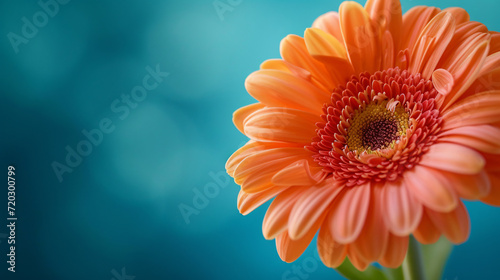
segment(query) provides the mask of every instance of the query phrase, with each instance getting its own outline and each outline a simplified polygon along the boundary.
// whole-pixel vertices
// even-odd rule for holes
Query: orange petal
[[[310,153],[303,148],[277,148],[273,149],[260,151],[246,157],[235,169],[234,174],[235,182],[241,185],[243,191],[250,193],[260,192],[272,186],[271,178],[282,169],[286,167],[291,163],[302,159],[306,159],[310,157]]]
[[[234,171],[237,166],[242,160],[258,151],[269,149],[291,146],[287,144],[281,143],[274,143],[270,142],[266,143],[258,142],[251,140],[246,144],[233,153],[226,163],[226,171],[230,176],[234,177]]]
[[[347,246],[342,244],[336,243],[333,238],[330,230],[330,226],[331,216],[325,219],[325,221],[321,227],[317,240],[317,246],[319,255],[322,261],[326,266],[331,268],[335,268],[342,264],[346,256],[347,252]]]
[[[237,128],[240,132],[244,133],[243,126],[243,124],[246,118],[251,114],[256,111],[265,107],[263,104],[259,103],[255,103],[255,104],[248,105],[240,108],[233,113],[233,122]]]
[[[317,222],[311,229],[303,238],[296,240],[292,240],[289,235],[287,231],[285,231],[276,237],[276,242],[277,250],[279,255],[282,260],[288,263],[292,262],[299,258],[313,239],[324,219],[324,218],[317,221]]]
[[[343,188],[332,179],[328,179],[313,187],[308,188],[308,190],[304,192],[300,198],[294,206],[289,218],[289,234],[292,239],[299,239],[303,237],[328,208],[333,200]]]
[[[324,14],[319,17],[313,22],[312,27],[314,28],[318,28],[332,35],[338,40],[342,43],[343,43],[343,37],[341,31],[340,25],[340,21],[338,13],[333,11]]]
[[[381,63],[380,36],[378,28],[371,20],[366,10],[359,4],[355,2],[346,2],[341,3],[339,10],[341,28],[349,58],[354,69],[357,73],[366,71],[372,73],[380,69]]]
[[[500,51],[500,32],[490,31],[489,32],[491,35],[490,49],[489,53],[490,55],[492,54]]]
[[[490,92],[485,92],[468,97],[458,102],[447,110],[442,116],[443,120],[443,130],[447,130],[463,126],[468,126],[488,124],[494,123],[500,121],[500,113],[498,109],[500,106],[500,91],[488,91]]]
[[[246,215],[248,214],[269,200],[274,197],[281,192],[287,189],[287,187],[273,187],[268,189],[261,192],[251,194],[243,192],[244,191],[240,190],[237,201],[237,207],[241,214]]]
[[[248,92],[256,99],[267,106],[276,107],[284,107],[302,110],[317,114],[322,114],[322,105],[330,100],[330,93],[324,91],[305,80],[297,77],[289,73],[277,70],[259,70],[249,75],[245,82],[245,86]]]
[[[468,239],[470,232],[470,222],[468,214],[466,209],[462,202],[460,202],[455,210],[447,213],[436,212],[426,208],[426,212],[429,216],[433,223],[447,238],[447,239],[456,244],[463,243]]]
[[[306,46],[308,50],[312,57],[321,60],[321,57],[331,57],[345,59],[347,58],[347,54],[343,44],[332,35],[320,29],[316,28],[307,28],[304,35]]]
[[[407,48],[409,49],[410,53],[412,52],[417,40],[427,24],[440,12],[440,9],[433,7],[418,6],[412,8],[404,14],[403,19],[402,30],[402,34],[404,34],[401,39],[401,45],[400,49],[403,50]]]
[[[478,174],[485,165],[485,159],[477,152],[469,148],[459,145],[448,143],[439,143],[431,146],[428,152],[424,155],[422,157],[420,164],[442,170],[463,174]]]
[[[401,236],[409,235],[412,231],[413,232],[420,222],[423,210],[421,203],[416,200],[408,190],[405,181],[401,181],[399,182],[386,182],[382,192],[382,207],[384,220],[385,224],[393,234]]]
[[[491,187],[490,191],[485,197],[481,198],[481,201],[488,204],[495,206],[500,206],[500,175],[497,173],[488,172],[489,181],[491,182]]]
[[[359,235],[364,225],[370,201],[370,184],[365,184],[363,185],[345,188],[343,192],[333,201],[333,212],[331,225],[330,229],[334,238],[338,243],[345,244],[353,242]]]
[[[295,75],[296,76],[309,81],[312,81],[312,76],[310,72],[304,69],[294,65],[282,59],[270,59],[265,61],[260,65],[260,69],[270,69],[284,71],[284,72],[288,72]]]
[[[304,188],[290,188],[285,191],[281,192],[273,201],[269,207],[264,218],[262,228],[263,234],[265,238],[269,240],[274,238],[288,228],[288,221],[290,213],[292,210],[295,203],[299,199],[306,189]]]
[[[370,206],[364,226],[358,238],[354,242],[349,245],[352,252],[368,263],[376,261],[381,257],[385,250],[387,245],[389,232],[383,221],[383,203],[381,195],[382,186],[372,186],[372,192]]]
[[[494,154],[500,154],[500,142],[498,141],[500,138],[500,128],[495,127],[490,125],[479,125],[477,126],[468,126],[460,127],[446,131],[440,135],[443,136],[438,140],[444,142],[449,142],[459,144],[471,148],[475,149],[482,152]]]
[[[457,25],[467,22],[470,20],[470,17],[466,10],[462,8],[456,7],[451,7],[443,10],[444,11],[451,13],[453,16]]]
[[[440,174],[439,171],[418,165],[411,170],[405,172],[405,182],[410,192],[424,205],[437,211],[447,212],[455,209],[458,202],[458,197],[450,185],[449,181]]]
[[[313,163],[310,164],[310,161],[306,160],[301,160],[291,164],[283,169],[277,173],[272,177],[272,183],[277,186],[311,186],[323,180],[326,175],[322,170],[323,168]]]
[[[337,86],[337,82],[333,78],[324,65],[318,61],[315,60],[309,53],[306,46],[305,41],[303,38],[296,35],[289,35],[281,41],[280,47],[280,51],[282,58],[286,61],[290,63],[306,70],[312,74],[313,78],[313,82],[320,84],[329,92],[333,90]]]
[[[445,97],[443,110],[445,110],[455,102],[472,84],[477,78],[487,56],[489,48],[489,35],[485,34],[477,35],[477,39],[470,43],[468,48],[463,51],[458,53],[454,58],[451,65],[443,64],[439,66],[448,70],[453,76],[456,83],[451,92]]]
[[[350,261],[354,267],[360,271],[364,271],[368,267],[370,263],[362,259],[357,253],[353,251],[350,245],[348,245],[347,248],[347,253]]]
[[[303,146],[310,143],[312,138],[317,135],[315,131],[317,122],[321,121],[321,119],[317,114],[313,114],[299,110],[287,108],[270,107],[268,108],[264,108],[254,112],[245,118],[244,123],[244,134],[250,138],[257,141],[286,142],[299,143]]]
[[[452,38],[455,30],[455,24],[453,16],[447,12],[441,12],[432,19],[423,30],[416,42],[410,58],[410,72],[415,73],[421,73],[424,79],[429,79],[436,68],[442,55]]]
[[[409,238],[407,235],[402,237],[391,234],[389,234],[388,240],[388,244],[384,253],[382,257],[378,261],[382,266],[390,268],[396,268],[400,266],[405,258],[408,246]]]
[[[436,242],[437,242],[441,235],[440,231],[439,231],[430,219],[424,210],[424,212],[419,225],[415,231],[413,233],[414,237],[418,240],[417,241],[423,244],[432,244]]]
[[[393,50],[399,51],[401,33],[402,26],[403,22],[402,15],[401,5],[399,0],[368,0],[365,5],[365,8],[369,15],[371,19],[379,25],[381,30],[382,34],[388,31],[393,39]],[[392,55],[393,57],[397,54],[393,52]],[[383,49],[387,50],[386,48]]]

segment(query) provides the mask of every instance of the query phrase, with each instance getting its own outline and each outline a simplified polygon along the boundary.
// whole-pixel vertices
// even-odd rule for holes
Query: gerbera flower
[[[289,34],[280,44],[281,59],[266,60],[259,69],[247,78],[245,85],[248,93],[260,102],[236,110],[233,121],[237,128],[252,140],[231,156],[226,165],[227,171],[241,187],[238,202],[239,211],[245,215],[274,197],[263,220],[263,234],[266,239],[275,239],[279,255],[285,262],[292,262],[302,254],[318,231],[317,246],[322,261],[329,267],[338,267],[347,256],[357,269],[363,270],[373,261],[387,267],[399,267],[406,255],[410,234],[423,244],[435,243],[442,234],[453,243],[461,243],[467,240],[471,229],[468,214],[461,199],[479,200],[492,205],[500,205],[500,83],[500,34],[488,30],[483,24],[469,20],[468,12],[460,8],[414,7],[402,16],[399,0],[369,0],[364,7],[355,2],[342,2],[338,13],[330,12],[319,17],[302,37]]]

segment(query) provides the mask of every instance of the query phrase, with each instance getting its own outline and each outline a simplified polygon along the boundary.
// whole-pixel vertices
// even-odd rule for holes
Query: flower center
[[[406,135],[406,131],[408,127],[408,115],[403,107],[399,105],[393,106],[396,102],[387,102],[385,101],[378,104],[370,104],[362,110],[356,110],[351,125],[348,129],[347,134],[347,145],[350,150],[361,152],[365,151],[370,152],[381,149],[394,148],[394,144],[399,140],[401,136]]]
[[[312,138],[311,145],[304,147],[313,152],[313,159],[323,168],[323,172],[330,174],[337,180],[345,180],[348,186],[360,185],[370,181],[379,182],[396,180],[404,171],[412,168],[419,162],[421,157],[437,139],[442,123],[436,100],[437,92],[431,80],[423,79],[420,74],[412,74],[406,70],[393,68],[370,74],[365,72],[353,77],[343,86],[339,86],[332,92],[331,101],[323,106],[322,122],[317,122],[316,137]]]

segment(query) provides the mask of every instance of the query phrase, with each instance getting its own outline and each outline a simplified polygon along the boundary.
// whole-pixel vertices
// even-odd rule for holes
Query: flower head
[[[402,16],[399,0],[369,0],[364,8],[356,2],[342,2],[338,13],[330,12],[319,17],[302,37],[290,35],[283,39],[280,48],[282,59],[265,60],[260,70],[251,74],[246,81],[246,90],[260,102],[238,109],[234,115],[235,126],[251,140],[231,156],[226,165],[227,171],[241,187],[238,202],[239,211],[245,215],[274,197],[263,221],[263,234],[266,239],[276,239],[278,253],[284,261],[291,262],[301,255],[319,230],[317,244],[321,260],[329,267],[338,267],[346,257],[361,271],[374,261],[388,267],[398,267],[405,258],[410,233],[423,244],[434,243],[442,234],[455,243],[466,242],[470,229],[468,214],[461,199],[478,200],[494,205],[500,205],[500,86],[500,33],[490,31],[481,23],[470,21],[466,11],[459,8],[414,7]]]

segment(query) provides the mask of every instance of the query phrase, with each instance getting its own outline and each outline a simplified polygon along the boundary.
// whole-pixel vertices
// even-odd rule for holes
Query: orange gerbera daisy
[[[290,35],[282,40],[280,48],[282,59],[265,60],[260,69],[249,76],[245,84],[247,92],[260,102],[236,110],[233,120],[237,128],[252,140],[231,156],[226,165],[227,171],[241,187],[238,202],[239,211],[245,215],[275,196],[262,222],[265,239],[275,239],[279,255],[285,262],[292,262],[301,255],[318,231],[317,246],[322,261],[329,267],[338,267],[347,256],[357,269],[363,270],[373,261],[387,267],[399,267],[406,255],[410,234],[423,244],[435,243],[442,234],[453,243],[461,243],[467,240],[470,230],[469,214],[460,199],[477,200],[500,206],[500,83],[500,33],[489,31],[483,24],[469,20],[468,12],[460,8],[414,7],[402,16],[399,0],[368,0],[365,7],[355,2],[342,2],[338,13],[330,12],[319,17],[302,37]]]

